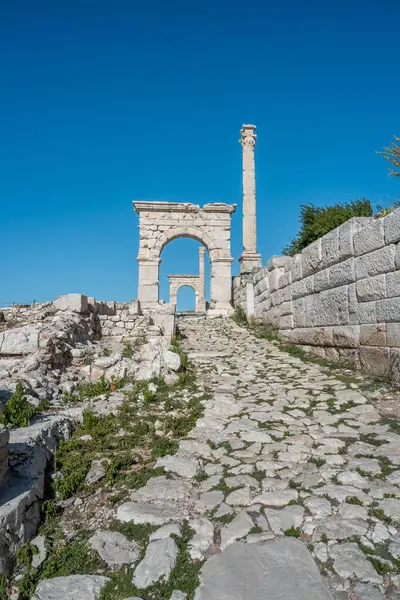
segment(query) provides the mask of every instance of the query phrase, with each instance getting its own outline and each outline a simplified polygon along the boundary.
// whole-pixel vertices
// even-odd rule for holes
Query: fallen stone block
[[[30,325],[13,329],[0,333],[0,355],[28,355],[37,352],[39,348],[39,332],[38,327]]]
[[[66,294],[68,295],[58,296],[54,302],[54,306],[56,310],[65,311],[69,311],[81,314],[88,312],[88,297],[80,294]]]

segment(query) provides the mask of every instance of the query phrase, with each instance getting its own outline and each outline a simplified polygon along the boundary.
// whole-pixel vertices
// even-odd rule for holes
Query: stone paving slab
[[[333,600],[333,596],[323,582],[317,567],[306,547],[303,543],[293,539],[282,539],[257,545],[250,545],[240,542],[230,545],[225,551],[210,558],[202,568],[200,578],[201,582],[194,599],[196,600]]]

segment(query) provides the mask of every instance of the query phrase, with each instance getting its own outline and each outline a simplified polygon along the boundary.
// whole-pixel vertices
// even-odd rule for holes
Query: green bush
[[[246,326],[248,323],[248,321],[246,313],[242,307],[238,306],[239,307],[236,307],[232,316],[232,317],[236,324],[240,325],[241,326]]]
[[[299,219],[301,226],[300,231],[287,247],[283,248],[283,254],[290,256],[300,252],[310,244],[353,217],[368,217],[374,215],[370,201],[362,197],[358,200],[346,203],[338,203],[332,206],[317,207],[312,204],[301,205]]]
[[[16,390],[10,397],[5,406],[4,414],[0,418],[3,424],[9,427],[26,427],[30,425],[30,421],[38,412],[37,408],[26,400],[23,387],[21,383],[17,383]]]

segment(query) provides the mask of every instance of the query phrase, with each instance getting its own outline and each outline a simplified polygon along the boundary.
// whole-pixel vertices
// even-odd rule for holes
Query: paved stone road
[[[214,402],[196,428],[196,437],[220,445],[204,468],[209,478],[202,483],[203,489],[207,489],[218,480],[234,490],[227,493],[214,516],[230,511],[237,515],[229,525],[221,529],[221,549],[225,548],[237,535],[242,537],[250,516],[261,532],[248,534],[245,541],[254,542],[287,533],[301,532],[302,539],[311,543],[312,553],[336,589],[347,589],[354,578],[366,583],[354,587],[358,597],[384,598],[378,591],[390,587],[390,582],[378,573],[393,570],[392,582],[399,583],[397,575],[400,552],[400,537],[395,524],[400,518],[400,437],[381,421],[380,416],[357,389],[351,389],[316,366],[303,363],[226,321],[205,321],[202,326],[189,322],[182,327],[188,338],[185,347],[200,368],[212,368],[209,378],[216,395]],[[378,554],[382,555],[374,564],[368,558]]]
[[[175,455],[159,459],[158,464],[164,466],[167,476],[155,477],[116,510],[119,520],[155,524],[160,528],[152,534],[144,557],[134,571],[134,584],[141,589],[169,575],[176,561],[178,550],[171,532],[179,536],[184,518],[196,532],[189,545],[191,560],[205,560],[195,600],[326,600],[330,599],[369,600],[399,599],[400,533],[400,438],[391,422],[386,424],[354,383],[347,384],[334,377],[325,369],[301,362],[265,340],[257,339],[228,319],[209,320],[190,318],[181,321],[180,329],[187,337],[182,343],[196,367],[199,379],[213,392],[203,415]],[[172,598],[185,598],[176,591]]]

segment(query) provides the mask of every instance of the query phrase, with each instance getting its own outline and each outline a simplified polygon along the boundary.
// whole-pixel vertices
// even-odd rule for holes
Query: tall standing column
[[[204,312],[206,308],[205,303],[205,249],[202,245],[199,248],[199,290],[197,306],[197,312]]]
[[[243,169],[242,173],[243,191],[243,251],[239,260],[241,273],[250,273],[261,266],[261,255],[257,253],[256,242],[256,204],[255,181],[255,169],[254,150],[256,142],[255,125],[242,125],[240,142],[242,146],[242,159]]]

